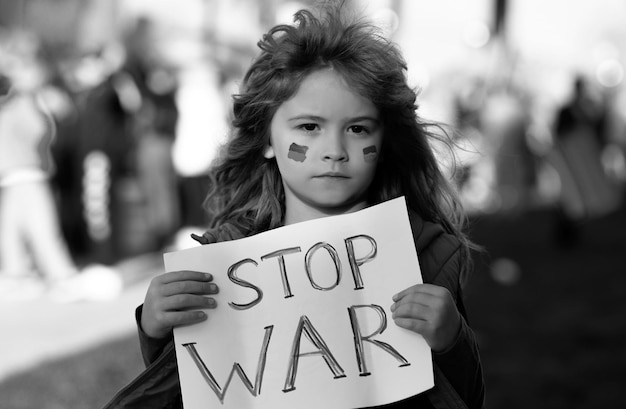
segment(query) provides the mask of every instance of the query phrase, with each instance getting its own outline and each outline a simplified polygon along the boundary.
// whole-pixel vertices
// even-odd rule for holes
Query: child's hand
[[[192,324],[203,321],[207,318],[206,314],[198,309],[215,308],[217,304],[214,298],[204,297],[206,295],[219,293],[217,285],[211,282],[213,278],[211,274],[194,271],[176,271],[163,274],[154,278],[151,282],[146,295],[141,316],[141,327],[148,336],[154,338],[164,338],[176,326]]]
[[[445,351],[454,341],[460,328],[461,318],[455,303],[450,293],[446,288],[429,284],[419,284],[400,292],[393,297],[394,303],[391,307],[392,317],[396,325],[418,333],[422,335],[433,351]]]

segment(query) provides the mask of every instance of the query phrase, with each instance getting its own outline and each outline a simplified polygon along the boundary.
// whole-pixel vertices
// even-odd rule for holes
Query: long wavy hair
[[[320,18],[303,9],[294,15],[294,25],[278,25],[268,31],[258,43],[261,52],[244,76],[239,94],[233,96],[233,133],[210,172],[211,182],[205,206],[212,219],[208,235],[227,230],[233,238],[249,235],[281,226],[285,212],[285,196],[281,177],[275,159],[265,159],[264,154],[270,138],[270,123],[279,106],[294,95],[305,77],[317,69],[332,68],[342,75],[352,89],[372,102],[379,111],[384,130],[383,143],[374,180],[369,190],[368,202],[372,205],[404,195],[410,208],[425,220],[441,224],[447,232],[456,235],[463,244],[465,259],[468,263],[471,244],[463,232],[466,220],[454,190],[441,171],[431,145],[433,140],[448,141],[440,126],[424,121],[417,116],[416,92],[407,85],[406,64],[398,48],[379,33],[376,27],[363,20],[346,21],[340,10],[327,7]]]

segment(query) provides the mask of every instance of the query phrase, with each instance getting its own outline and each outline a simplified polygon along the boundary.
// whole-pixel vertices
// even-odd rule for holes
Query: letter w
[[[264,328],[265,334],[259,357],[256,376],[254,386],[250,381],[248,377],[243,370],[239,363],[235,362],[223,388],[218,383],[209,369],[200,357],[195,347],[195,343],[187,343],[183,345],[186,349],[199,370],[204,379],[214,392],[223,405],[226,393],[233,377],[236,372],[246,387],[253,396],[258,396],[261,392],[261,388],[267,357],[267,351],[273,329],[273,325]]]

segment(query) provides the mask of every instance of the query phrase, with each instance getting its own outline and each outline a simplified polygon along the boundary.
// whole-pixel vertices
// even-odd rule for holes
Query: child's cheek
[[[365,147],[363,150],[364,159],[365,163],[374,163],[376,162],[378,157],[378,153],[377,149],[375,145],[370,145],[372,146]]]
[[[308,146],[304,146],[296,144],[297,143],[292,143],[289,148],[288,154],[288,158],[293,160],[297,162],[304,162],[306,158],[306,153],[309,148]]]

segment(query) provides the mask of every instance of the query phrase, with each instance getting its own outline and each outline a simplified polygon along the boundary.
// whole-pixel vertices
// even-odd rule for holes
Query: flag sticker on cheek
[[[289,148],[288,157],[288,158],[298,162],[303,162],[306,158],[306,152],[310,148],[306,146],[302,146],[295,143],[292,143]]]
[[[372,145],[367,147],[363,149],[364,159],[365,163],[372,163],[376,161],[377,159],[377,155],[378,155],[376,146]]]

